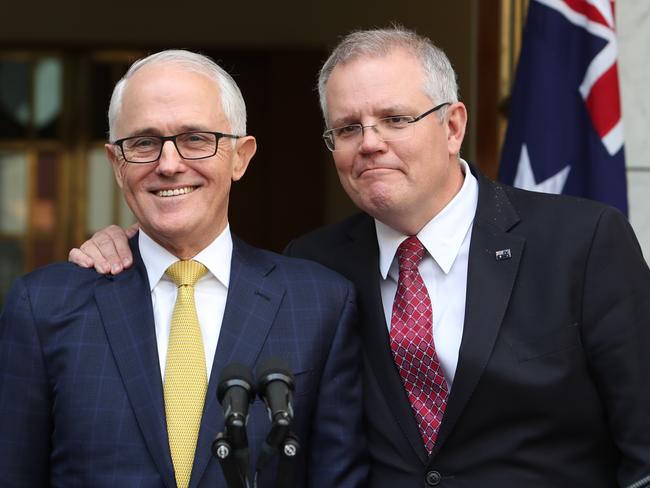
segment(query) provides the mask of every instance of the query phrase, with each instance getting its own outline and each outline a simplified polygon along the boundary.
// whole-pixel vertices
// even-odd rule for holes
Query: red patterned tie
[[[430,454],[434,447],[447,403],[448,387],[435,349],[432,332],[432,307],[430,298],[423,280],[418,270],[418,265],[424,256],[425,251],[423,245],[415,236],[411,236],[399,245],[397,252],[399,267],[399,280],[392,311],[390,338],[393,355],[414,413],[418,422],[421,435],[427,450]]]

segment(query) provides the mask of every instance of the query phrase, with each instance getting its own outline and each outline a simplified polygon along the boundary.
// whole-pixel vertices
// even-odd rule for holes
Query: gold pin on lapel
[[[497,250],[495,253],[495,259],[498,261],[509,259],[512,257],[511,252],[511,251],[508,247],[508,249]]]

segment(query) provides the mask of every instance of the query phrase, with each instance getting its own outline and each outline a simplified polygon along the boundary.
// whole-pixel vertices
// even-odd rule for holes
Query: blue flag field
[[[531,0],[510,105],[509,120],[499,173],[499,180],[519,187],[537,191],[568,194],[602,201],[618,208],[628,215],[623,130],[617,67],[617,52],[613,2],[608,0]]]

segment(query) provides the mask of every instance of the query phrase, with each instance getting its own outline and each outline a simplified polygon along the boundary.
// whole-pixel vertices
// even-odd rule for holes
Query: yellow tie
[[[172,317],[166,362],[164,385],[164,399],[170,449],[178,488],[186,488],[189,484],[207,387],[207,381],[204,349],[194,299],[194,284],[207,272],[207,268],[198,261],[176,261],[167,269],[166,274],[174,281],[178,288],[176,301]]]

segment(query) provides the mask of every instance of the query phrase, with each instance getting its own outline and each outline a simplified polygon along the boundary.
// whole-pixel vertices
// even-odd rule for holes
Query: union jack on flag
[[[617,65],[617,48],[614,17],[614,0],[532,0],[528,11],[521,52],[511,99],[509,120],[499,174],[499,180],[519,187],[544,192],[569,194],[602,201],[618,208],[628,215],[623,131]]]

